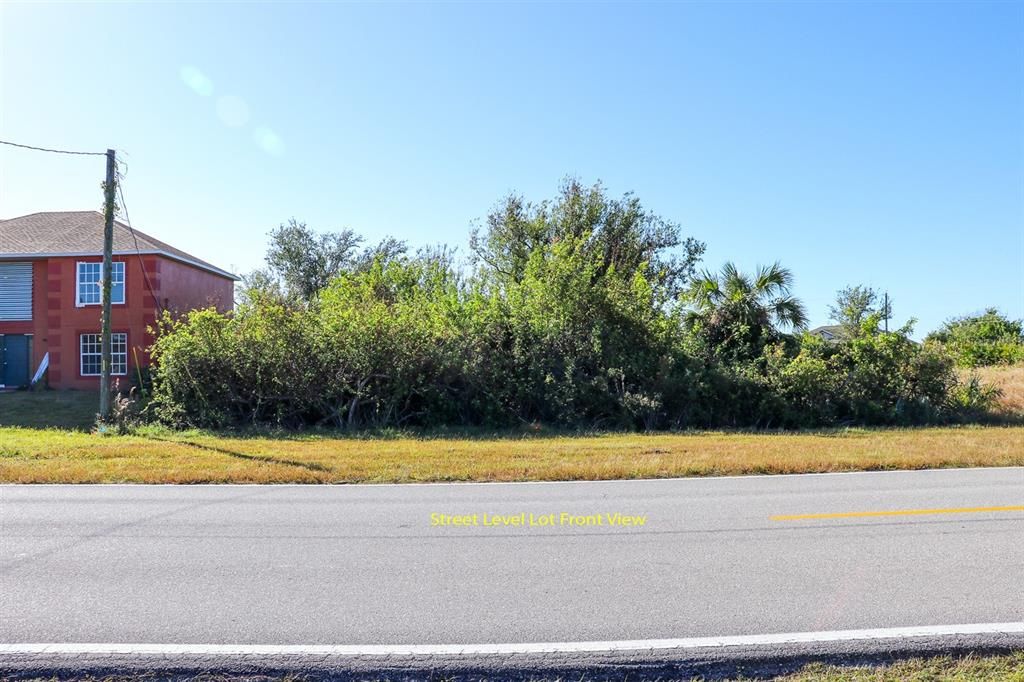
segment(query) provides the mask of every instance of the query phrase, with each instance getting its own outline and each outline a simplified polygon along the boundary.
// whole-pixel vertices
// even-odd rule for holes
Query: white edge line
[[[0,655],[98,655],[261,656],[335,656],[339,657],[412,655],[431,656],[568,653],[717,648],[727,647],[895,639],[990,634],[1024,634],[1024,622],[969,624],[751,635],[668,639],[596,641],[582,642],[416,645],[258,645],[234,644],[86,643],[0,643]]]
[[[456,486],[504,486],[582,484],[619,484],[663,482],[690,482],[743,479],[775,479],[795,477],[817,477],[955,472],[1001,471],[1016,470],[1024,474],[1024,466],[1016,465],[999,466],[941,467],[914,469],[885,469],[861,471],[816,472],[768,474],[740,474],[713,476],[697,475],[692,476],[597,479],[541,480],[531,481],[415,481],[399,483],[392,482],[280,483],[107,483],[0,483],[0,488],[27,488],[64,487],[81,489],[105,487],[130,488],[152,488],[167,487],[183,489],[192,488],[254,487],[277,488],[294,487],[298,488],[401,487]]]

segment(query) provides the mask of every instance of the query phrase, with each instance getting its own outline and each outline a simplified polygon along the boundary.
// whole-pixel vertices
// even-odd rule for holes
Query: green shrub
[[[950,394],[949,399],[951,408],[965,420],[970,421],[986,420],[990,418],[999,399],[1004,393],[996,386],[984,383],[975,372],[958,382]]]
[[[955,359],[958,366],[969,368],[996,365],[1008,365],[1024,362],[1024,323],[1008,319],[993,308],[980,315],[959,317],[948,321],[938,330],[928,335],[926,344],[943,346]]]
[[[337,263],[292,283],[275,281],[271,273],[251,279],[234,314],[198,310],[181,319],[163,318],[153,350],[151,415],[169,425],[219,428],[252,425],[345,427],[464,426],[504,427],[538,422],[574,428],[643,429],[722,427],[794,428],[850,424],[914,424],[972,418],[985,406],[981,387],[959,384],[948,349],[954,336],[921,346],[908,339],[909,329],[881,333],[878,313],[864,320],[861,332],[837,344],[781,332],[803,322],[803,305],[789,295],[792,273],[777,264],[747,276],[730,264],[718,275],[706,274],[687,290],[703,245],[681,238],[677,227],[645,212],[634,198],[610,201],[601,190],[568,183],[559,199],[533,207],[512,196],[488,217],[487,233],[473,237],[478,268],[469,274],[454,268],[445,250],[408,256],[402,248],[377,248],[355,258],[342,257],[354,237],[342,235],[328,246]],[[277,252],[287,263],[298,257],[297,269],[279,266],[274,271],[304,273],[320,260],[307,252],[310,232],[297,224],[281,234],[296,236],[299,247]]]
[[[155,365],[152,411],[162,421],[177,426],[225,427],[230,425],[270,423],[285,425],[300,425],[314,415],[322,382],[310,331],[315,320],[307,313],[269,300],[258,300],[229,317],[211,309],[192,312],[184,319],[175,321],[168,316],[164,318],[152,354]]]
[[[959,385],[953,361],[942,349],[919,345],[908,338],[909,328],[893,332],[880,332],[876,318],[865,325],[862,334],[836,343],[826,342],[817,337],[805,335],[801,338],[799,352],[790,359],[779,346],[766,350],[766,379],[775,400],[776,417],[787,427],[857,424],[882,425],[918,424],[956,420],[962,417],[960,405],[952,397]],[[761,409],[768,413],[768,403]]]
[[[502,426],[538,422],[581,428],[642,429],[716,427],[792,428],[855,424],[918,424],[974,418],[989,405],[981,386],[959,383],[953,361],[939,346],[915,344],[902,332],[871,332],[834,344],[809,335],[768,345],[759,359],[731,365],[689,350],[702,342],[689,336],[680,319],[654,307],[640,282],[615,293],[578,292],[548,269],[505,297],[459,284],[452,273],[415,263],[393,263],[337,279],[312,307],[296,308],[258,297],[229,317],[207,309],[177,321],[166,320],[153,351],[155,363],[152,414],[173,426],[223,427],[253,424],[342,426]]]

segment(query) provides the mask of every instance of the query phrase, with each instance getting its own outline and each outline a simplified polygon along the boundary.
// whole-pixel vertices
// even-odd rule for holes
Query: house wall
[[[173,314],[178,315],[193,310],[213,307],[223,313],[232,310],[234,303],[234,282],[230,280],[192,266],[168,259],[159,259],[159,290],[161,294],[163,307]]]
[[[0,334],[23,334],[32,335],[31,373],[34,374],[45,353],[45,341],[40,341],[46,337],[47,303],[47,298],[45,293],[47,289],[47,260],[33,260],[32,265],[32,320],[24,321],[0,321]]]
[[[76,306],[77,262],[102,262],[101,257],[61,257],[33,260],[33,320],[24,322],[0,322],[0,333],[17,334],[33,334],[32,374],[46,353],[50,353],[48,380],[50,387],[65,389],[98,389],[100,377],[80,375],[80,334],[99,333],[101,326],[101,305]],[[154,339],[147,329],[155,324],[158,305],[179,314],[194,308],[212,305],[225,312],[233,307],[233,280],[156,255],[141,256],[115,256],[113,260],[125,262],[125,303],[111,305],[111,331],[127,333],[128,347],[128,375],[121,378],[121,382],[133,380],[136,365],[149,365],[147,349]]]
[[[99,377],[80,375],[80,334],[99,333],[101,326],[101,305],[92,305],[77,307],[76,302],[77,262],[103,262],[101,257],[63,257],[47,259],[47,302],[46,335],[35,347],[35,353],[50,351],[49,382],[51,386],[61,388],[96,389],[99,385]],[[113,331],[127,333],[129,374],[136,365],[136,357],[141,365],[149,364],[145,349],[153,342],[145,328],[155,322],[155,304],[145,288],[142,265],[138,257],[115,256],[114,261],[125,262],[125,303],[111,305],[111,326]],[[127,376],[120,381],[130,381],[131,377]]]

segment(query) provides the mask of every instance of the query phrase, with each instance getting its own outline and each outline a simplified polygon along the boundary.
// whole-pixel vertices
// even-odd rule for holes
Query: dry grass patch
[[[802,433],[611,434],[588,436],[524,436],[467,438],[294,436],[288,437],[233,437],[199,432],[177,433],[148,429],[135,436],[100,436],[84,432],[0,427],[0,481],[28,483],[70,482],[209,483],[313,483],[473,481],[588,480],[986,466],[1024,465],[1024,427],[962,427],[906,429],[859,429]]]
[[[1013,366],[999,366],[979,368],[963,372],[968,376],[973,372],[978,374],[983,382],[996,386],[1002,393],[998,401],[998,410],[1007,416],[1024,416],[1024,365],[1015,365]]]

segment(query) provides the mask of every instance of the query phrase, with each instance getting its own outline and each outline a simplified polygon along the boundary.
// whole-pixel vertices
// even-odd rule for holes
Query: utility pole
[[[883,306],[884,320],[884,329],[887,334],[889,331],[889,318],[890,314],[889,303],[889,299],[887,291],[884,294],[884,302]]]
[[[101,325],[101,364],[100,387],[100,420],[105,423],[110,417],[110,385],[112,360],[111,335],[111,299],[112,277],[113,226],[116,183],[116,166],[115,151],[109,148],[106,152],[106,181],[104,187],[105,194],[103,258],[101,280],[101,300],[102,304]]]

